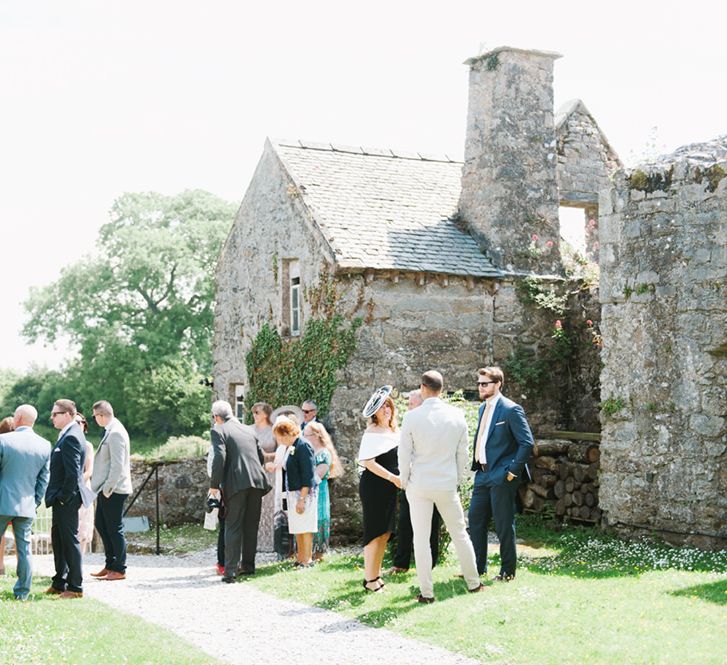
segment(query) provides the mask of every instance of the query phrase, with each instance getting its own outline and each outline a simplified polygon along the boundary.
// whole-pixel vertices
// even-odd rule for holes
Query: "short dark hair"
[[[110,403],[106,400],[101,400],[94,403],[92,409],[94,413],[98,413],[102,415],[107,416],[113,417],[114,415],[113,409]]]
[[[75,416],[77,412],[75,402],[69,399],[59,399],[54,402],[54,406],[58,406],[60,412],[70,414],[71,416]]]
[[[442,391],[443,387],[443,377],[438,371],[430,370],[422,374],[421,381],[421,385],[432,391],[437,393]]]
[[[478,371],[478,375],[483,375],[498,383],[502,386],[504,383],[504,374],[501,368],[497,366],[487,366],[489,367],[480,368]]]

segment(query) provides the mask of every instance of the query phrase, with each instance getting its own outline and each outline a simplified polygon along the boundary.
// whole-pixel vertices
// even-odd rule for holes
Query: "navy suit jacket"
[[[45,499],[46,505],[50,507],[59,501],[67,505],[80,493],[79,484],[83,482],[82,473],[85,459],[86,439],[79,425],[74,422],[71,426],[55,444],[52,449],[50,463],[50,478],[46,492]]]
[[[484,480],[487,485],[497,485],[505,483],[508,471],[520,478],[527,472],[526,463],[531,454],[534,443],[533,436],[521,406],[501,394],[491,419],[485,450],[488,468]],[[474,440],[476,447],[477,435],[487,402],[483,402],[479,410],[479,418]],[[474,458],[476,448],[473,452],[472,471],[478,470],[479,466]]]
[[[302,438],[298,438],[292,445],[286,464],[286,468],[288,489],[292,491],[299,490],[303,487],[307,487],[311,488],[315,486],[315,472],[314,459],[315,455],[312,446]]]

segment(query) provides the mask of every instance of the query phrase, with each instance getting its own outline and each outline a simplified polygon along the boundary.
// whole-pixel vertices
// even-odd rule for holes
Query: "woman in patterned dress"
[[[330,511],[330,504],[329,479],[339,477],[343,472],[340,460],[330,437],[325,427],[319,422],[311,422],[305,428],[303,435],[312,445],[315,453],[314,461],[316,474],[319,480],[318,491],[318,529],[313,538],[313,559],[320,562],[329,546],[331,516]]]

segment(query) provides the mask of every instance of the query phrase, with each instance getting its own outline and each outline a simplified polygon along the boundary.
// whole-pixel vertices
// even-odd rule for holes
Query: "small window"
[[[230,387],[234,397],[233,402],[233,406],[236,418],[242,422],[244,421],[245,412],[244,399],[244,389],[243,384],[234,384]]]
[[[300,277],[291,278],[290,292],[291,314],[291,323],[290,330],[291,336],[296,336],[300,335]]]

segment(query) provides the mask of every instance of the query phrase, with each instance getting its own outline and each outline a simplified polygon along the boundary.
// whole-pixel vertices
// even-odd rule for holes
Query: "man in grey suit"
[[[93,414],[98,425],[105,429],[94,459],[94,466],[91,479],[91,488],[97,495],[95,518],[95,526],[103,542],[105,554],[105,565],[100,571],[90,574],[98,579],[113,581],[126,579],[126,543],[122,517],[124,503],[132,491],[130,464],[130,442],[128,433],[121,422],[115,417],[111,403],[102,399],[93,405]]]
[[[18,407],[14,414],[15,431],[0,435],[0,533],[4,533],[8,524],[12,522],[17,554],[17,573],[18,579],[14,587],[14,596],[16,600],[27,600],[32,580],[32,566],[30,550],[31,528],[38,507],[43,499],[49,479],[49,463],[51,446],[49,442],[35,433],[32,429],[37,418],[37,411],[33,406],[25,404]]]
[[[401,485],[405,488],[410,509],[417,574],[420,586],[420,593],[417,599],[420,603],[434,603],[430,538],[433,508],[437,507],[454,544],[464,579],[470,592],[477,592],[483,589],[477,572],[474,549],[466,531],[464,515],[457,489],[463,478],[468,458],[468,444],[467,427],[463,412],[439,399],[444,385],[442,375],[436,371],[427,371],[422,376],[421,383],[422,405],[404,414],[398,451]]]
[[[221,489],[226,510],[225,523],[225,571],[221,581],[227,583],[234,582],[238,574],[249,575],[254,574],[258,527],[260,518],[262,498],[271,488],[263,467],[264,456],[253,428],[239,423],[233,416],[232,408],[228,402],[220,400],[213,403],[212,410],[214,425],[211,431],[212,461],[210,484],[210,495],[219,498]]]

